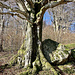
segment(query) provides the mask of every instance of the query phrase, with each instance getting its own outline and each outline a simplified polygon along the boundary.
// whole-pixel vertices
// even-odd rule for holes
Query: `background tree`
[[[3,14],[1,17],[1,26],[0,24],[1,28],[1,40],[0,47],[0,51],[3,51],[3,40],[4,28],[5,27],[4,24],[5,20],[4,22]],[[1,13],[3,11],[2,7],[1,9]]]
[[[74,20],[75,22],[75,16],[74,18],[75,14],[74,12],[75,12],[74,6],[75,8],[75,3],[71,2],[72,3],[69,3],[61,5],[58,6],[53,8],[54,9],[48,9],[49,14],[52,16],[53,16],[52,24],[54,28],[54,32],[56,33],[55,36],[56,39],[54,40],[62,42],[61,39],[63,35],[64,37],[64,34],[69,33],[70,35],[71,30],[70,30],[72,22],[73,23],[75,23]],[[58,13],[58,11],[59,11],[59,12]],[[51,14],[52,13],[54,14]],[[74,26],[74,25],[73,24],[73,26]],[[70,38],[71,38],[71,37],[70,36]]]

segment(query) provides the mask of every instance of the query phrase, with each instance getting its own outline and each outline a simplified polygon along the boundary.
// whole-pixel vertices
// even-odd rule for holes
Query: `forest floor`
[[[24,71],[24,69],[20,69],[17,65],[15,66],[10,67],[8,64],[9,61],[11,57],[17,53],[17,51],[12,51],[14,52],[8,51],[3,51],[5,52],[0,52],[0,75],[19,75],[20,72]],[[67,62],[69,63],[63,65],[55,66],[56,69],[60,74],[57,75],[75,75],[75,64],[72,60],[71,62]],[[36,75],[53,75],[49,72],[52,72],[50,70],[46,70],[44,71],[40,71],[39,74]]]
[[[17,75],[17,73],[22,72],[22,69],[19,69],[17,65],[15,66],[10,67],[8,64],[9,61],[11,57],[17,53],[17,51],[12,52],[8,51],[4,51],[6,52],[0,52],[0,75]]]

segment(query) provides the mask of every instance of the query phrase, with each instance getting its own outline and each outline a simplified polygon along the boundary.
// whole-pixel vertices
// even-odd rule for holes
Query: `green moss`
[[[54,68],[55,67],[51,67],[51,71],[55,74],[53,75],[58,75]]]
[[[66,50],[62,51],[66,54],[68,54],[68,51]]]
[[[25,50],[21,49],[19,51],[18,49],[18,53],[19,57],[20,55],[24,55],[25,54]]]
[[[58,68],[60,68],[62,71],[64,68],[64,66],[63,65],[59,65]]]
[[[63,44],[59,44],[58,47],[59,47]]]
[[[25,72],[20,73],[20,75],[28,75],[28,70]]]
[[[57,75],[57,73],[54,68],[47,60],[44,56],[41,50],[40,51],[40,57],[42,65],[43,66],[45,66],[43,68],[44,70],[49,69],[55,74],[53,75]],[[44,61],[43,62],[43,60],[44,60]],[[46,64],[43,64],[44,63]]]
[[[64,57],[64,55],[61,51],[61,56]]]
[[[20,73],[20,75],[37,75],[36,70],[34,70],[31,68],[28,69],[27,67],[27,70],[23,71],[25,72]]]
[[[74,59],[75,59],[75,49],[73,49],[71,54]]]
[[[65,47],[70,49],[75,48],[75,43],[71,44],[69,44],[65,45]]]
[[[71,69],[69,68],[64,68],[63,71],[64,72],[70,75],[71,74],[75,73],[75,72],[72,67]]]
[[[51,62],[53,59],[54,61],[54,56],[53,58],[52,54],[49,54]]]
[[[23,43],[20,48],[21,49],[25,49],[25,39]]]
[[[17,63],[17,59],[18,55],[14,55],[10,60],[9,64],[12,65],[18,64]]]
[[[56,53],[56,57],[60,58],[61,57],[57,54]]]
[[[66,52],[67,51],[71,50],[69,48],[65,48]]]

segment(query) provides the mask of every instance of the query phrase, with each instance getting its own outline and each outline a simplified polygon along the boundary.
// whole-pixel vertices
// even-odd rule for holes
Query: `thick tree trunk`
[[[42,21],[40,21],[40,23],[38,25],[36,24],[31,25],[30,23],[27,24],[27,28],[26,37],[26,46],[25,59],[25,68],[28,66],[32,66],[32,64],[35,60],[39,49],[42,49],[41,45],[42,47]]]

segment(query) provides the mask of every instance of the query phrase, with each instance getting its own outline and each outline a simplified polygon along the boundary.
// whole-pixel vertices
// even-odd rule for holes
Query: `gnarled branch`
[[[58,2],[54,1],[50,2],[52,3],[48,3],[40,9],[40,10],[37,14],[37,16],[36,14],[37,20],[36,19],[35,23],[38,23],[42,18],[45,12],[48,8],[52,8],[61,4],[66,4],[68,2],[75,1],[73,0],[64,0],[66,1],[60,0],[62,1],[56,1]]]
[[[48,3],[48,0],[41,0],[41,2],[42,6],[43,6]]]

